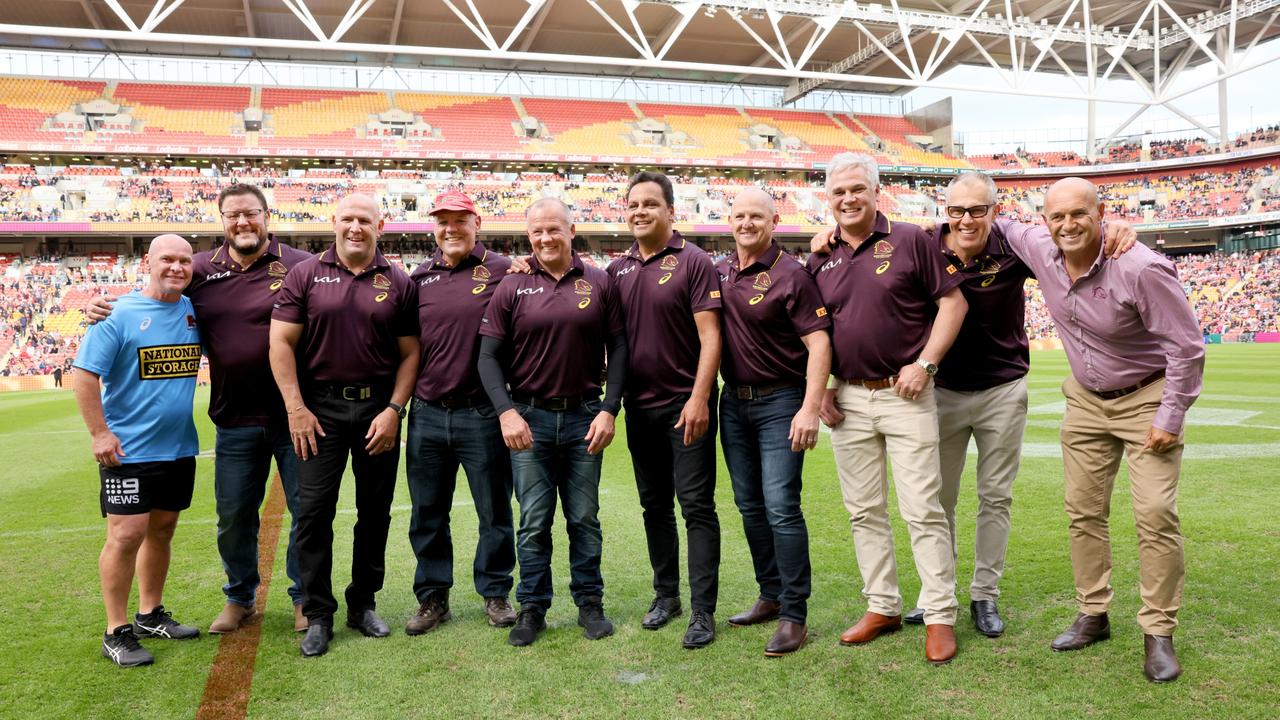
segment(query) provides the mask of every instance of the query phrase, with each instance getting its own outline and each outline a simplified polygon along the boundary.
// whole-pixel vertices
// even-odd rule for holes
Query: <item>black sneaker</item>
[[[578,623],[584,630],[584,636],[590,640],[597,640],[612,635],[614,631],[614,627],[610,620],[605,617],[601,597],[591,597],[579,608]]]
[[[133,624],[133,630],[138,636],[181,640],[197,638],[200,634],[198,628],[180,624],[173,619],[172,614],[161,605],[155,608],[151,613],[144,615],[140,613],[135,614],[135,620]]]
[[[109,659],[120,667],[132,667],[152,664],[154,660],[153,655],[142,647],[131,625],[126,624],[116,628],[109,634],[104,634],[101,653],[103,657]]]
[[[544,608],[534,605],[530,605],[521,607],[514,626],[509,633],[508,641],[511,646],[521,647],[533,644],[542,630],[546,628]]]

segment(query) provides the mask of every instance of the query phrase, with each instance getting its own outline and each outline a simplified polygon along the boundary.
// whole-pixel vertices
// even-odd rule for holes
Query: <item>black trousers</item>
[[[400,453],[399,436],[394,449],[371,457],[365,450],[366,434],[373,419],[386,408],[392,388],[372,389],[366,399],[346,400],[341,388],[308,389],[305,393],[307,407],[315,414],[326,436],[317,438],[318,453],[299,464],[296,551],[304,596],[303,611],[311,623],[330,626],[338,607],[332,588],[333,526],[342,478],[350,457],[355,482],[357,519],[354,529],[351,581],[345,593],[348,615],[375,607],[375,594],[382,588],[385,574],[385,552]],[[362,391],[346,392],[347,397],[360,397]]]
[[[626,433],[639,495],[656,593],[665,597],[679,597],[679,541],[674,512],[674,499],[679,501],[688,539],[688,570],[692,608],[712,612],[716,610],[720,556],[720,528],[715,508],[717,404],[714,391],[709,401],[710,420],[707,433],[687,448],[683,441],[684,429],[674,429],[687,398],[683,396],[666,405],[650,408],[626,407]]]

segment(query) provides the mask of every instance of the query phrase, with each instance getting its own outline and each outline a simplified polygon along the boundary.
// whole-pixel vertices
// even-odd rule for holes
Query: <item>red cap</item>
[[[478,213],[473,202],[468,196],[461,192],[457,191],[449,191],[437,195],[434,201],[432,210],[430,212],[431,215],[444,211],[463,211],[478,215]]]

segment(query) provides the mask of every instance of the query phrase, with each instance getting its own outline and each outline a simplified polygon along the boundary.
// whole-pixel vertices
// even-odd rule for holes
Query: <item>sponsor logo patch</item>
[[[195,329],[197,326],[195,317],[191,314],[186,314],[186,320],[188,329]]]
[[[474,295],[480,295],[486,289],[486,285],[481,284],[474,287],[471,292]]]
[[[386,276],[380,273],[372,277],[372,285],[375,289],[384,290],[390,289],[392,285],[390,279]]]
[[[180,344],[143,347],[138,349],[139,375],[141,380],[155,380],[188,377],[195,377],[199,370],[201,351],[199,344]],[[195,317],[190,316],[192,324]]]
[[[753,306],[761,302],[765,297],[763,293],[759,293],[749,299],[749,305]]]
[[[267,272],[270,277],[283,277],[287,274],[288,270],[282,262],[278,261],[272,261],[268,266]]]
[[[878,240],[873,247],[873,256],[877,259],[890,258],[894,250],[894,246],[886,240]]]
[[[139,480],[135,478],[122,478],[106,477],[103,482],[106,503],[110,505],[132,505],[140,503],[139,492]]]
[[[1101,287],[1096,287],[1093,291],[1093,297],[1096,299],[1103,300],[1107,299],[1108,295],[1106,289]]]
[[[489,280],[491,277],[491,273],[488,268],[482,265],[474,267],[472,274],[472,280],[482,282]]]
[[[588,297],[581,300],[576,306],[580,309],[586,309],[591,303],[591,298]]]
[[[752,288],[761,291],[766,291],[771,287],[772,281],[767,271],[762,271],[754,277]]]
[[[592,291],[592,287],[590,283],[584,279],[577,279],[574,283],[574,292],[577,294],[586,295],[590,295]]]
[[[666,255],[660,262],[660,269],[665,270],[674,270],[678,265],[678,258],[673,255]]]
[[[820,318],[822,317],[826,317],[828,313],[826,307],[818,307],[815,312],[816,316]]]
[[[878,266],[875,270],[876,275],[880,275],[884,273],[888,270],[890,266],[890,260],[886,260]]]
[[[709,291],[709,297],[713,299],[717,299],[721,297],[721,291],[717,290]]]
[[[952,275],[956,273],[957,269],[955,265],[948,264],[946,270],[947,274]]]
[[[672,277],[673,273],[668,272],[662,276],[658,281],[658,285],[665,285]]]
[[[982,274],[992,275],[996,274],[1000,271],[1001,267],[999,262],[988,256],[983,259],[979,272]]]

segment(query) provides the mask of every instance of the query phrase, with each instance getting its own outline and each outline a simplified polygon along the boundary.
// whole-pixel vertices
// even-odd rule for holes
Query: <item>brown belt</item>
[[[844,382],[851,385],[857,385],[869,390],[877,390],[891,388],[896,380],[896,376],[879,379],[864,379],[854,378],[844,379]]]
[[[1159,380],[1165,376],[1165,370],[1161,369],[1154,372],[1133,385],[1118,389],[1105,391],[1090,391],[1097,396],[1106,400],[1111,400],[1126,396],[1152,384]]]

